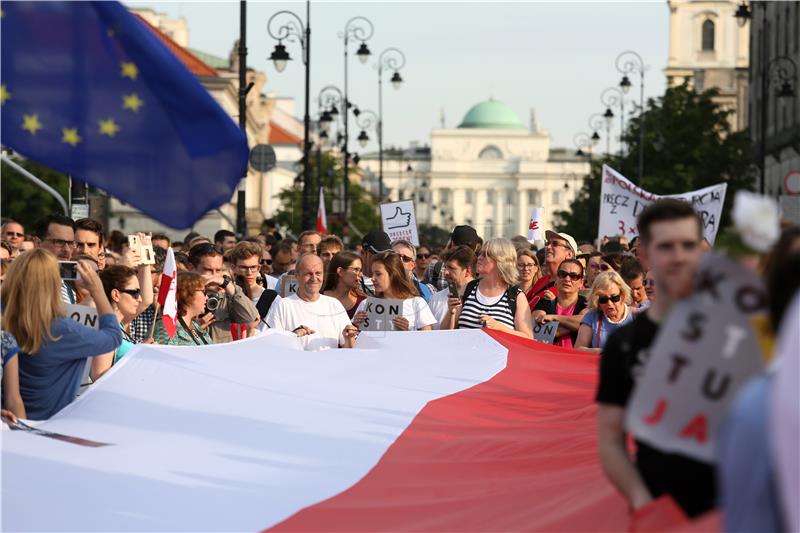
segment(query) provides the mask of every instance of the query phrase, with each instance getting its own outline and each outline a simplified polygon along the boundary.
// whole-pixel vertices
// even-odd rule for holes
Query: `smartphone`
[[[448,281],[448,289],[450,297],[455,298],[459,298],[458,289],[455,283],[451,281]]]
[[[59,261],[59,266],[60,276],[62,280],[69,281],[74,281],[79,279],[77,268],[77,261]]]

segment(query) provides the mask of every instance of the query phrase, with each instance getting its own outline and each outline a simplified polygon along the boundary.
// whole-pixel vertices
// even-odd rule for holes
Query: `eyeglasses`
[[[272,259],[263,259],[259,262],[262,266],[267,265],[272,265],[273,261]]]
[[[601,263],[599,266],[599,269],[604,272],[613,270],[613,269],[609,264],[605,263]]]
[[[560,241],[554,240],[549,240],[544,242],[545,246],[558,247],[562,247],[569,250],[572,250],[571,246],[566,243]]]
[[[6,231],[4,234],[5,236],[10,237],[17,237],[21,238],[25,236],[24,235],[23,233],[12,232],[10,231]]]
[[[418,259],[422,259],[424,260],[430,258],[432,254],[428,253],[429,254],[419,253],[418,252],[417,257]]]
[[[655,287],[656,285],[656,283],[654,279],[644,279],[642,283],[644,287],[646,287],[650,286]]]
[[[531,270],[537,268],[538,265],[534,263],[521,263],[516,265],[519,270]]]
[[[238,265],[237,268],[243,271],[247,272],[251,272],[258,271],[259,269],[259,265]]]
[[[363,269],[354,267],[348,267],[345,269],[353,272],[353,273],[357,275],[363,272]]]
[[[120,293],[124,293],[129,295],[134,299],[139,299],[141,296],[141,291],[140,287],[135,289],[117,289]]]
[[[402,262],[407,263],[412,263],[415,261],[412,257],[401,254],[398,254],[402,261]]]
[[[573,281],[579,281],[583,276],[579,273],[573,272],[569,272],[562,270],[558,270],[557,274],[558,278],[562,279],[566,279],[568,277]]]
[[[595,271],[600,271],[601,269],[601,264],[599,263],[589,263],[587,266],[587,268],[589,268]]]
[[[47,239],[43,239],[52,243],[55,247],[60,248],[68,247],[73,248],[77,245],[74,241],[61,240],[63,239],[45,238]]]
[[[621,298],[621,293],[611,296],[602,296],[598,297],[598,302],[600,305],[604,305],[609,303],[609,301],[615,303],[619,302]]]

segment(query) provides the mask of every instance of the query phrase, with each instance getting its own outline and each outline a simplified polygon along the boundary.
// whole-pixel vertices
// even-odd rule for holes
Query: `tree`
[[[736,191],[752,188],[755,176],[748,131],[732,131],[728,118],[731,112],[722,108],[712,100],[718,94],[715,88],[699,93],[685,84],[669,89],[658,100],[649,99],[644,116],[630,119],[623,138],[627,150],[623,157],[613,157],[593,163],[591,174],[584,179],[583,186],[570,206],[570,211],[560,211],[555,214],[561,221],[557,230],[569,233],[579,240],[593,240],[597,236],[601,185],[599,177],[602,163],[608,164],[629,178],[636,178],[640,148],[644,150],[644,175],[639,185],[645,190],[660,195],[682,193],[723,182],[728,185],[720,230],[729,225],[730,208]],[[639,141],[642,119],[645,125],[645,137],[643,147]]]
[[[434,225],[428,224],[420,224],[418,230],[419,239],[421,244],[431,247],[443,246],[447,244],[450,238],[450,231]]]
[[[321,182],[325,192],[325,205],[329,220],[328,232],[343,236],[345,223],[364,233],[381,226],[378,203],[375,197],[358,184],[351,181],[349,185],[349,203],[350,217],[348,221],[331,215],[341,209],[343,185],[341,159],[333,154],[326,152],[316,155],[312,152],[310,159],[312,182],[312,196],[309,204],[313,210],[312,220],[316,221],[316,215],[319,203],[318,193]],[[302,173],[296,179],[293,187],[284,189],[278,195],[281,201],[281,207],[276,216],[277,221],[281,224],[289,227],[294,234],[298,234],[304,230],[314,228],[302,228]]]
[[[31,233],[36,222],[45,216],[52,213],[62,213],[63,211],[59,203],[49,194],[34,184],[6,163],[2,163],[2,193],[0,197],[0,210],[4,218],[11,218],[23,224],[27,232]],[[15,162],[52,187],[61,194],[64,199],[68,200],[69,181],[67,176],[32,161],[16,158]]]

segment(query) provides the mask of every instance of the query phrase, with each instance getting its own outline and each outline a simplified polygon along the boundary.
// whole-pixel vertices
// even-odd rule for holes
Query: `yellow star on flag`
[[[7,100],[11,98],[11,94],[7,89],[6,85],[2,84],[1,86],[0,84],[0,105],[4,104]]]
[[[119,127],[112,118],[108,118],[110,119],[98,121],[100,132],[103,135],[109,135],[107,136],[112,137],[119,131]]]
[[[77,128],[62,128],[62,142],[69,144],[74,147],[83,140],[78,133]]]
[[[125,95],[123,97],[123,109],[129,109],[135,112],[138,112],[139,108],[143,105],[143,101],[135,94]]]
[[[123,62],[121,65],[121,73],[122,77],[128,77],[132,80],[136,80],[138,73],[138,68],[134,63],[130,62]]]
[[[43,127],[41,123],[37,114],[30,115],[23,115],[24,122],[23,123],[22,129],[28,131],[33,135],[35,135],[39,129]]]

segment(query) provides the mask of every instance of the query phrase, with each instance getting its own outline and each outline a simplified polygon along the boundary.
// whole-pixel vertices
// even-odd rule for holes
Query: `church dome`
[[[501,102],[491,99],[474,105],[467,113],[458,128],[483,128],[506,129],[525,129],[515,112],[507,105]]]

